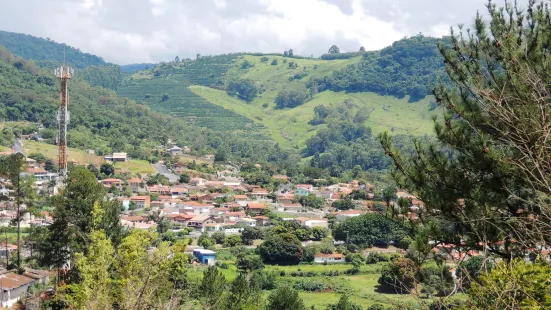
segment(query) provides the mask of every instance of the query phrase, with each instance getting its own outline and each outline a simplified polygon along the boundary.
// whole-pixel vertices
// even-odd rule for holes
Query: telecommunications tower
[[[57,116],[59,126],[58,141],[57,140],[58,148],[58,160],[60,181],[64,182],[67,176],[68,169],[67,156],[67,126],[69,122],[69,116],[68,107],[69,101],[68,84],[68,80],[71,79],[74,73],[74,68],[63,65],[55,70],[55,75],[60,81],[61,88],[60,89],[60,107]]]

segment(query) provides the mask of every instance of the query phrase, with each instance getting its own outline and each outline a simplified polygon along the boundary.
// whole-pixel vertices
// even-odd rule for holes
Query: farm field
[[[55,145],[29,140],[23,140],[23,147],[27,155],[33,153],[41,153],[45,156],[55,161],[57,160],[57,148]],[[128,170],[135,174],[152,174],[156,171],[151,167],[150,163],[144,160],[137,160],[133,159],[126,162],[119,162],[114,164],[115,169]],[[81,164],[101,164],[103,161],[103,157],[95,155],[88,154],[84,151],[79,149],[69,148],[68,159],[70,161],[74,160]]]

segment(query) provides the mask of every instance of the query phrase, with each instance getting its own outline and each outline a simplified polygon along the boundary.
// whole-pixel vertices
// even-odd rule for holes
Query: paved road
[[[21,143],[20,139],[15,138],[14,141],[13,147],[14,153],[20,153],[24,155],[25,155],[23,146],[22,145],[22,141]]]
[[[167,177],[168,178],[170,183],[175,183],[179,180],[179,176],[178,176],[173,173],[163,164],[152,164],[153,168],[159,173]]]

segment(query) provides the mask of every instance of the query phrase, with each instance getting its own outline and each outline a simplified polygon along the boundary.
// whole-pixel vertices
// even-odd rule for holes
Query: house
[[[342,254],[324,254],[320,253],[315,255],[314,259],[314,263],[325,263],[329,264],[334,263],[345,263],[345,256]]]
[[[193,250],[193,252],[194,256],[203,264],[205,264],[211,266],[215,265],[216,261],[216,254],[214,251],[205,249],[197,249]]]
[[[222,229],[223,224],[219,223],[208,223],[210,224],[206,224],[204,228],[205,232],[209,233],[218,232],[216,231],[221,231]]]
[[[183,197],[187,194],[189,193],[189,189],[185,187],[178,186],[176,187],[172,187],[171,189],[171,193],[173,198],[179,197]]]
[[[256,226],[265,226],[269,224],[270,220],[267,216],[254,216],[256,217],[252,218],[256,220]]]
[[[150,202],[151,204],[150,197],[151,196],[133,196],[135,197],[131,197],[130,200],[132,202],[136,205],[136,208],[150,208]]]
[[[203,230],[203,228],[206,224],[215,223],[215,222],[212,217],[203,215],[198,215],[188,220],[187,226]]]
[[[241,202],[246,202],[248,199],[249,198],[245,195],[234,195],[234,202],[238,203]]]
[[[7,308],[12,308],[17,301],[24,299],[26,296],[27,291],[30,285],[34,284],[36,280],[32,278],[23,275],[19,275],[12,272],[8,272],[0,275],[0,287],[2,291],[2,295],[1,306]]]
[[[284,203],[289,204],[293,203],[293,201],[295,197],[295,195],[290,193],[283,193],[278,195],[278,201],[283,204]]]
[[[224,220],[230,220],[234,221],[237,219],[245,217],[247,215],[242,211],[238,211],[234,212],[226,212],[223,216]]]
[[[303,223],[304,226],[312,228],[315,227],[327,228],[329,227],[328,223],[328,219],[324,218],[312,218],[305,220]]]
[[[257,222],[256,219],[246,218],[240,218],[236,220],[237,224],[241,224],[242,225],[251,227],[255,227]]]
[[[198,204],[193,206],[192,207],[193,213],[199,215],[210,215],[212,211],[214,208],[214,206],[210,204]]]
[[[42,284],[46,285],[50,283],[50,271],[46,270],[38,270],[34,269],[26,268],[24,273],[23,275],[29,278],[34,279],[36,283]]]
[[[274,175],[273,174],[272,179],[280,181],[287,182],[289,181],[289,177],[285,175]]]
[[[191,214],[180,213],[178,214],[170,214],[169,217],[173,221],[184,226],[186,226],[188,225],[188,221],[194,218],[197,215]]]
[[[6,255],[9,255],[9,257],[12,257],[12,255],[17,249],[18,248],[17,245],[12,244],[0,243],[0,258],[6,258]]]
[[[297,196],[308,196],[310,193],[311,192],[304,188],[298,188],[294,191],[294,195]]]
[[[172,156],[184,155],[183,154],[183,149],[175,145],[168,149],[167,148],[167,152]]]
[[[58,174],[53,173],[50,173],[44,169],[40,167],[36,167],[32,168],[27,168],[27,173],[33,176],[37,181],[52,180],[56,179],[57,175]]]
[[[269,193],[268,190],[267,190],[263,188],[254,188],[250,194],[250,195],[256,199],[266,199]]]
[[[205,158],[210,160],[214,160],[215,159],[215,155],[213,154],[209,154],[205,155]]]
[[[359,216],[365,213],[365,212],[360,211],[356,210],[345,210],[347,211],[343,211],[335,213],[334,214],[336,215],[336,219],[339,221],[342,221],[348,218],[355,217]]]
[[[29,157],[28,156],[25,160],[28,167],[35,167],[37,163],[36,160],[33,159]]]
[[[171,195],[171,188],[168,186],[163,186],[156,185],[152,186],[148,186],[147,188],[147,191],[151,194],[156,193],[154,194],[163,195]]]
[[[121,152],[119,153],[114,153],[111,155],[107,155],[103,158],[106,160],[114,162],[125,162],[128,160],[127,153],[123,153]]]
[[[196,186],[201,186],[205,184],[208,181],[202,178],[192,178],[189,183],[190,184]]]
[[[110,188],[111,186],[120,187],[122,184],[122,180],[113,178],[108,178],[103,180],[102,181],[102,185],[103,183],[104,187]]]
[[[248,203],[246,206],[246,210],[253,214],[259,214],[263,213],[266,208],[264,204],[262,203]]]
[[[304,207],[299,203],[282,203],[277,209],[277,211],[282,212],[298,212],[304,209]]]
[[[309,192],[313,191],[314,190],[313,185],[309,184],[300,184],[296,185],[297,190],[298,189],[301,188],[299,189],[304,189],[308,191]]]
[[[144,187],[144,180],[139,178],[133,178],[128,180],[128,184],[131,189],[133,192],[137,192],[143,189]]]

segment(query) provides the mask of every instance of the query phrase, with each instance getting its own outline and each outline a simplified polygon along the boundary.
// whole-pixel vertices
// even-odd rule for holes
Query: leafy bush
[[[255,84],[252,80],[248,79],[240,79],[229,82],[227,88],[227,93],[232,96],[235,95],[241,99],[250,102],[257,96],[258,90]]]
[[[278,94],[275,100],[276,108],[280,109],[297,107],[303,104],[307,99],[305,91],[282,89]]]
[[[405,258],[400,258],[386,264],[383,268],[381,275],[378,282],[384,287],[386,287],[398,293],[409,293],[414,286],[418,271],[416,265],[412,260]]]
[[[369,264],[376,264],[379,262],[385,262],[389,261],[389,257],[381,253],[377,252],[370,252],[366,259],[366,263]]]
[[[309,281],[301,281],[294,283],[293,288],[299,291],[315,292],[319,292],[325,290],[326,287],[324,283],[320,282],[312,281],[307,280]]]

